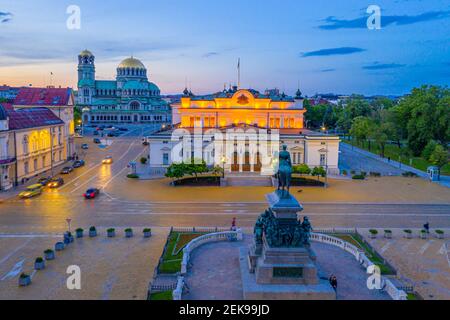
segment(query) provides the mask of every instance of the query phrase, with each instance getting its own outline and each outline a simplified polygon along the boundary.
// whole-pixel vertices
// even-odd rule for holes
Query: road
[[[67,229],[66,219],[71,218],[73,227],[81,226],[85,228],[91,225],[110,227],[136,227],[140,226],[159,227],[184,226],[229,226],[233,216],[237,218],[239,225],[243,227],[252,227],[257,217],[266,207],[265,202],[158,202],[130,201],[122,194],[108,194],[108,187],[113,185],[126,192],[128,183],[137,183],[126,178],[128,163],[146,154],[147,150],[131,132],[127,136],[111,139],[112,143],[108,148],[102,149],[92,143],[86,153],[80,153],[81,158],[86,159],[86,166],[64,176],[66,184],[57,190],[45,190],[41,196],[26,200],[12,198],[0,204],[0,233],[6,234],[29,233],[58,233]],[[303,214],[310,217],[315,227],[400,227],[419,228],[428,220],[432,226],[450,227],[450,205],[414,204],[346,203],[303,203],[304,207]],[[98,199],[90,200],[83,199],[82,195],[90,186],[102,189],[101,195]],[[100,160],[110,154],[114,160],[113,165],[103,165]],[[91,137],[78,140],[79,144],[91,140]],[[143,188],[139,192],[152,192]]]

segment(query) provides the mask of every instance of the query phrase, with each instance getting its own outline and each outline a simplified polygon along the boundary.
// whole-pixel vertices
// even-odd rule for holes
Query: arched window
[[[27,135],[25,135],[22,142],[23,148],[23,152],[24,154],[28,154],[29,152],[29,139]]]
[[[132,101],[130,104],[130,110],[139,110],[140,108],[140,103],[136,101]]]

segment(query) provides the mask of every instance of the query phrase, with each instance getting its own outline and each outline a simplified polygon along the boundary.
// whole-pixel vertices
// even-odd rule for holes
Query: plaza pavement
[[[106,238],[106,228],[100,228],[98,237],[94,238],[85,237],[81,239],[77,239],[64,250],[56,253],[56,259],[46,262],[46,269],[33,272],[34,259],[39,256],[43,256],[43,251],[49,248],[54,248],[54,244],[62,239],[60,235],[51,234],[38,236],[6,237],[0,237],[0,300],[6,299],[19,300],[77,300],[81,299],[96,300],[134,299],[142,300],[147,298],[148,283],[158,262],[169,230],[165,228],[157,228],[152,230],[153,236],[147,239],[143,239],[142,228],[134,229],[134,238],[125,238],[123,229],[116,229],[116,238]],[[78,265],[81,270],[81,290],[68,290],[66,283],[69,276],[66,272],[69,265]],[[18,277],[22,271],[33,275],[31,285],[27,287],[18,287]]]
[[[239,248],[251,245],[252,236],[247,234],[244,242],[224,243],[215,243],[207,244],[199,248],[192,254],[191,261],[192,266],[186,278],[186,282],[190,291],[182,297],[187,300],[212,300],[216,299],[231,300],[243,300],[243,295],[239,261]],[[337,300],[386,300],[390,299],[387,293],[376,290],[369,290],[366,285],[367,279],[367,274],[352,255],[339,248],[324,244],[312,243],[312,248],[317,254],[318,276],[327,280],[331,274],[335,274],[338,280]]]

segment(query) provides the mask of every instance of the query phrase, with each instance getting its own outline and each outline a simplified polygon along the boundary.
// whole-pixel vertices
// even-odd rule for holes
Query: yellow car
[[[108,156],[104,158],[102,162],[104,164],[112,164],[113,160],[111,156]]]
[[[21,192],[19,195],[20,198],[30,198],[41,194],[42,192],[43,186],[40,184],[33,184],[35,185],[28,186],[25,191]]]

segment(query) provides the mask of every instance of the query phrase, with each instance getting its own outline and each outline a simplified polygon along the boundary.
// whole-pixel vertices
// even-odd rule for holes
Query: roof
[[[29,108],[25,109],[15,110],[11,108],[6,108],[9,119],[9,130],[16,130],[49,126],[52,126],[60,124],[64,124],[64,122],[59,118],[50,110],[46,108],[39,107],[35,108]]]
[[[93,56],[92,52],[90,52],[90,51],[86,49],[84,50],[80,53],[80,56]]]
[[[95,83],[95,87],[98,89],[117,89],[117,82],[113,80],[96,80]]]
[[[132,57],[125,59],[119,64],[118,68],[131,68],[146,69],[143,63],[139,60]]]
[[[21,88],[17,96],[14,101],[14,105],[41,106],[64,106],[68,105],[70,98],[72,89],[68,88]]]

